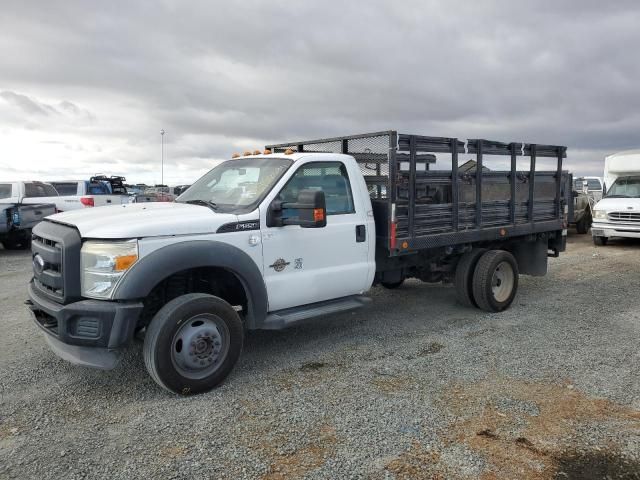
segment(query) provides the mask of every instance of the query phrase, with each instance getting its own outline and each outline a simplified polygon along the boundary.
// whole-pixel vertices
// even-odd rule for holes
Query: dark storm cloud
[[[75,2],[45,6],[16,1],[3,7],[0,46],[2,87],[15,96],[4,100],[18,104],[28,118],[55,111],[78,116],[84,104],[99,119],[105,116],[115,120],[98,125],[101,144],[124,141],[129,147],[115,154],[144,170],[157,161],[159,127],[167,129],[167,158],[179,165],[207,168],[209,159],[225,157],[234,150],[257,147],[267,142],[354,133],[392,128],[423,134],[567,144],[570,148],[569,166],[579,171],[599,173],[605,153],[638,146],[640,125],[639,65],[635,60],[640,42],[640,9],[635,1],[608,2],[576,0],[526,2],[501,1],[321,2],[113,2],[98,4]],[[39,103],[30,92],[56,101]],[[118,100],[99,104],[104,97]]]

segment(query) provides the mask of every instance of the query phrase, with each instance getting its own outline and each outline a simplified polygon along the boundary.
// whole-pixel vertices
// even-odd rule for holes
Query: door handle
[[[365,225],[356,225],[356,242],[365,242],[366,240],[366,229]]]

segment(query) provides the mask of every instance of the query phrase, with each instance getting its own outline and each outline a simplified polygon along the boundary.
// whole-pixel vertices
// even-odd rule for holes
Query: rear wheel
[[[400,287],[404,282],[404,278],[400,280],[395,282],[381,282],[381,285],[386,288],[389,289],[396,289]]]
[[[590,217],[586,216],[576,223],[576,230],[578,234],[584,234],[588,233],[591,224],[591,220]]]
[[[473,279],[473,295],[478,307],[489,312],[497,312],[502,311],[509,307],[516,296],[518,284],[518,267],[515,258],[508,252],[500,250],[490,250],[483,254],[475,268]]]
[[[479,259],[487,250],[479,248],[466,253],[462,256],[457,265],[455,275],[456,300],[462,305],[468,307],[478,307],[473,296],[473,276],[476,265]]]
[[[244,335],[242,322],[237,313],[229,303],[212,295],[196,293],[183,295],[170,301],[155,315],[147,329],[143,348],[145,364],[152,378],[165,389],[185,395],[209,391],[223,381],[232,370],[241,353]]]
[[[597,246],[606,246],[608,242],[608,237],[598,236],[594,236],[593,239],[594,244]]]

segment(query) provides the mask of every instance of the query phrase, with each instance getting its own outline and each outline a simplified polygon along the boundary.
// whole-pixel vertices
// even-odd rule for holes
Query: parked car
[[[173,194],[177,197],[186,191],[191,185],[180,185],[173,187]]]
[[[57,193],[51,185],[40,182],[1,182],[0,187],[0,242],[6,250],[29,248],[31,241],[31,232],[33,227],[45,217],[56,213],[56,205],[50,201]]]
[[[125,203],[129,203],[129,197],[122,183],[123,177],[93,177],[89,180],[80,180],[52,181],[50,182],[56,189],[65,205],[64,210],[70,210],[79,208],[118,205]]]
[[[605,246],[610,238],[615,237],[640,238],[640,150],[632,150],[614,154],[606,157],[605,161],[604,182],[604,198],[594,206],[594,221],[592,227],[592,234],[594,243],[599,246]]]
[[[593,213],[593,207],[602,197],[602,181],[597,177],[576,177],[575,180],[570,181],[567,188],[573,192],[573,203],[570,204],[569,215],[569,224],[574,225],[578,234],[587,234],[592,225]],[[594,188],[594,192],[589,188]]]
[[[116,209],[104,209],[99,220],[83,211],[55,215],[36,226],[32,252],[59,274],[60,283],[55,291],[48,273],[35,270],[29,289],[29,309],[54,352],[72,362],[102,368],[114,368],[122,349],[138,331],[145,329],[144,360],[151,377],[165,389],[183,394],[207,391],[226,379],[240,356],[246,330],[284,328],[312,318],[361,307],[369,301],[363,294],[376,283],[391,289],[400,287],[406,278],[454,283],[459,303],[494,313],[507,309],[516,297],[519,274],[545,276],[548,258],[565,250],[567,192],[563,188],[565,147],[410,135],[388,132],[273,145],[262,154],[243,156],[219,164],[200,179],[174,203],[132,204]],[[534,172],[515,172],[519,155],[557,160],[556,169]],[[503,155],[512,160],[510,171],[485,172],[482,166],[483,155]],[[476,153],[478,168],[472,173],[457,171],[458,152]],[[427,169],[432,152],[451,155],[450,171]]]
[[[580,177],[575,177],[574,180],[575,190],[580,192],[589,193],[593,199],[597,202],[601,200],[603,196],[603,180],[601,177],[591,176],[582,176]]]
[[[172,192],[171,188],[165,185],[156,185],[156,186],[147,188],[144,193],[136,197],[136,203],[157,202],[173,202],[176,197]]]

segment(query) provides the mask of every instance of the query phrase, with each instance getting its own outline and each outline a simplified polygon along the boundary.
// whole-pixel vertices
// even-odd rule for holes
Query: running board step
[[[371,302],[370,298],[364,296],[356,295],[312,304],[273,312],[269,314],[261,328],[263,329],[276,330],[285,328],[307,319],[357,309],[362,307]]]

